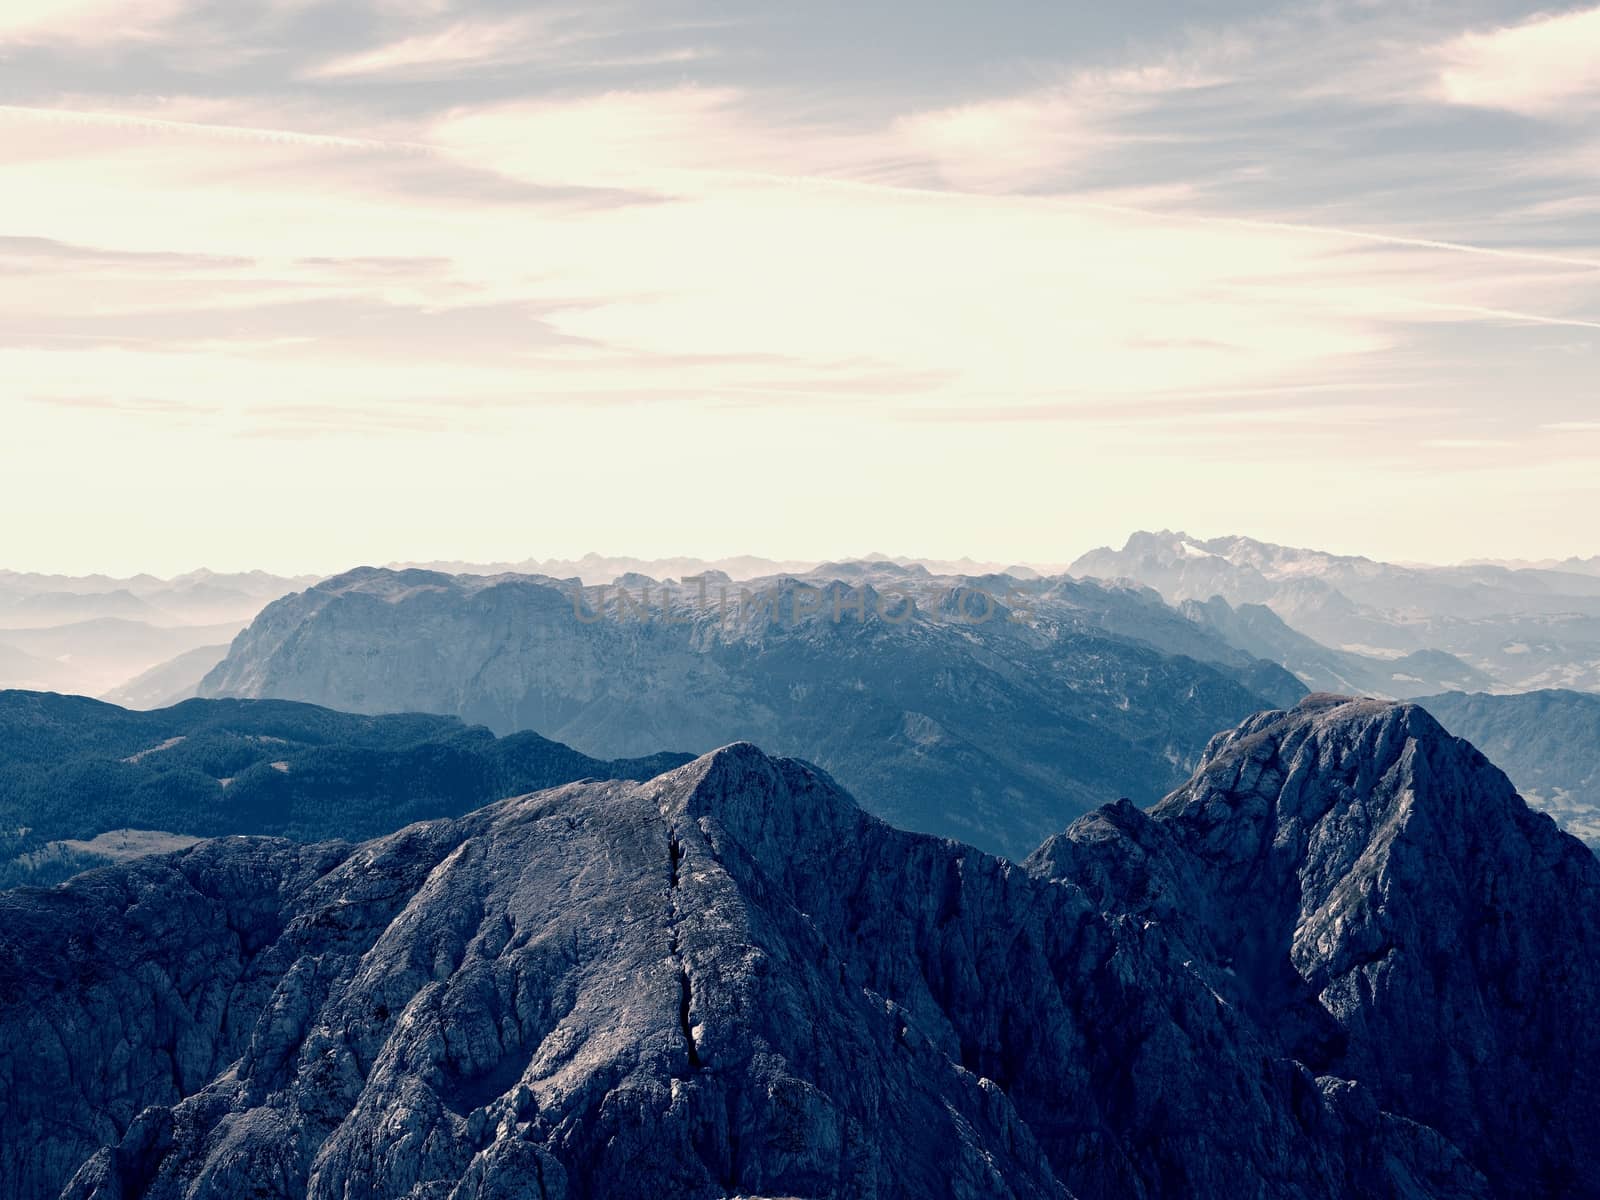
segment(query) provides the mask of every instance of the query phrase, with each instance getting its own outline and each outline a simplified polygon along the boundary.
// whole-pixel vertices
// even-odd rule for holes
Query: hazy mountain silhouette
[[[665,746],[698,753],[740,739],[821,764],[893,822],[1019,856],[1073,817],[1121,794],[1158,794],[1183,779],[1214,729],[1305,693],[1283,668],[1254,659],[1162,604],[1152,592],[1057,580],[936,577],[923,568],[871,562],[829,565],[804,578],[782,577],[740,585],[701,580],[668,588],[635,578],[602,590],[535,576],[450,576],[421,571],[357,570],[280,600],[264,611],[201,685],[201,695],[293,698],[356,712],[443,711],[502,733],[531,728],[598,757],[637,756]]]

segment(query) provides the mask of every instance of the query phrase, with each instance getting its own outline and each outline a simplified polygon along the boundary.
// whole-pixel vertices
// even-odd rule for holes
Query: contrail
[[[49,121],[66,124],[80,124],[160,132],[180,133],[234,139],[343,149],[393,151],[432,154],[437,152],[434,148],[422,143],[339,136],[270,128],[172,120],[135,115],[25,106],[0,105],[0,116]]]
[[[1600,270],[1600,259],[1497,247],[1307,223],[1167,211],[1122,204],[1065,197],[974,192],[840,179],[833,177],[716,169],[704,171],[673,169],[666,172],[764,181],[784,184],[951,201],[987,200],[1009,202],[1033,207],[1048,206],[1116,214],[1155,222],[1221,225],[1281,232],[1303,233],[1389,245],[1430,249],[1517,261]]]
[[[1600,259],[1593,259],[1424,238],[1415,236],[1382,233],[1303,223],[1179,213],[1174,214],[1128,206],[1089,202],[1070,201],[1075,205],[1158,220],[1173,220],[1197,223],[1220,224],[1288,232],[1299,232],[1392,245],[1431,249],[1499,258],[1600,270]]]
[[[1507,320],[1548,325],[1600,330],[1600,320],[1555,317],[1488,307],[1408,299],[1404,302],[1420,308],[1458,312]]]

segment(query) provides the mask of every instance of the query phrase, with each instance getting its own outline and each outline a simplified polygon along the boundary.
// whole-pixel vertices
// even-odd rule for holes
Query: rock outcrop
[[[1484,759],[1414,708],[1323,700],[1256,718],[1214,742],[1198,776],[1147,814],[1123,803],[1100,810],[1017,866],[952,842],[897,831],[863,812],[820,770],[736,744],[646,782],[579,782],[350,847],[233,838],[0,898],[0,1189],[19,1198],[386,1198],[734,1196],[1200,1198],[1594,1196],[1596,1045],[1586,1029],[1600,975],[1600,861],[1523,804]]]

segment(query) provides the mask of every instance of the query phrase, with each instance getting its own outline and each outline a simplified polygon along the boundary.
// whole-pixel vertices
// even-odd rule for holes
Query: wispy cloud
[[[457,496],[488,497],[470,515],[514,533],[545,497],[593,489],[598,452],[610,478],[672,477],[650,513],[591,505],[579,542],[674,531],[733,492],[770,490],[772,446],[824,467],[850,501],[773,502],[747,519],[752,540],[887,514],[868,540],[897,541],[904,497],[948,478],[970,499],[927,500],[952,539],[992,537],[996,524],[969,496],[1009,496],[1037,540],[1058,538],[1060,513],[1098,514],[1118,495],[1116,524],[1169,522],[1173,499],[1202,497],[1214,527],[1272,504],[1316,524],[1318,491],[1372,473],[1376,520],[1414,488],[1419,461],[1475,470],[1492,450],[1520,462],[1575,454],[1556,433],[1589,432],[1587,358],[1549,352],[1550,326],[1592,327],[1600,318],[1593,134],[1562,121],[1506,121],[1439,91],[1440,72],[1493,66],[1493,54],[1436,56],[1463,36],[1458,18],[1413,5],[1287,8],[1234,27],[1028,47],[1029,61],[968,62],[965,43],[926,47],[938,86],[907,78],[902,58],[922,45],[859,46],[810,8],[716,28],[704,5],[511,8],[472,0],[361,0],[333,24],[300,2],[136,6],[142,19],[89,54],[74,48],[110,10],[83,3],[6,10],[9,107],[0,107],[0,391],[34,398],[0,461],[0,479],[20,497],[66,474],[100,514],[117,488],[173,489],[168,520],[193,523],[195,488],[217,497],[219,525],[289,539],[285,509],[312,499],[251,492],[240,480],[278,480],[290,441],[311,498],[383,497],[360,530],[467,527]],[[436,478],[437,514],[390,480]],[[250,50],[249,70],[217,71],[212,45]],[[81,447],[52,471],[17,445]],[[1337,443],[1341,468],[1316,467],[1314,449]],[[1038,18],[1020,6],[994,15],[994,28]]]
[[[703,60],[712,53],[706,45],[681,42],[630,49],[642,32],[662,24],[647,12],[609,3],[580,7],[545,6],[514,15],[461,13],[443,5],[409,23],[410,31],[370,47],[336,55],[305,68],[300,77],[309,80],[421,81],[459,78],[462,72],[538,65],[542,70],[574,72],[685,65]],[[662,32],[677,36],[692,34],[696,30],[668,24]]]
[[[144,0],[131,4],[123,0],[7,0],[0,8],[0,47],[61,43],[84,46],[131,41],[146,41],[158,37],[175,17],[190,7],[194,0]]]
[[[1016,95],[905,115],[894,122],[893,133],[905,142],[906,152],[932,160],[940,178],[958,187],[980,190],[1013,190],[1070,182],[1074,168],[1096,152],[1137,139],[1139,134],[1116,127],[1118,121],[1165,101],[1181,102],[1182,95],[1219,83],[1223,77],[1173,63],[1148,67],[1079,73],[1060,84]]]
[[[337,57],[308,71],[309,78],[346,78],[366,76],[417,76],[457,70],[468,65],[481,66],[515,61],[541,29],[541,23],[529,17],[471,22],[455,22],[436,30],[406,37],[373,49]]]
[[[330,148],[334,149],[427,152],[430,148],[422,144],[367,137],[353,137],[288,128],[209,121],[179,120],[155,116],[139,111],[91,111],[67,107],[0,105],[0,119],[96,127],[107,131],[169,133],[223,140],[248,141]]]
[[[1466,33],[1433,50],[1432,58],[1437,65],[1436,94],[1448,103],[1483,108],[1500,109],[1528,116],[1575,121],[1590,120],[1600,109],[1600,7],[1537,17],[1515,25]]]

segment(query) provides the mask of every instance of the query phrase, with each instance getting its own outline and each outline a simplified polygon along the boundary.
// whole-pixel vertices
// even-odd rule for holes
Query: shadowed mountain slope
[[[1589,1115],[1600,1109],[1600,1033],[1589,1016],[1600,1003],[1600,862],[1547,816],[1529,809],[1502,773],[1469,744],[1450,736],[1421,708],[1314,695],[1290,713],[1262,713],[1214,741],[1196,778],[1145,814],[1126,804],[1089,816],[1029,858],[1031,871],[1090,887],[1100,908],[1158,922],[1205,964],[1218,996],[1254,1015],[1290,1055],[1320,1073],[1363,1080],[1381,1106],[1438,1129],[1507,1195],[1595,1195],[1600,1161]]]
[[[611,1197],[690,1196],[1467,1197],[1600,1195],[1588,1122],[1600,1069],[1587,1019],[1600,999],[1600,862],[1517,799],[1500,773],[1416,708],[1323,700],[1253,719],[1215,741],[1198,776],[1148,814],[1112,805],[1041,848],[1026,868],[875,821],[816,769],[734,745],[646,782],[577,783],[352,847],[231,839],[0,899],[0,1083],[8,1103],[0,1180],[18,1198],[68,1197]]]

